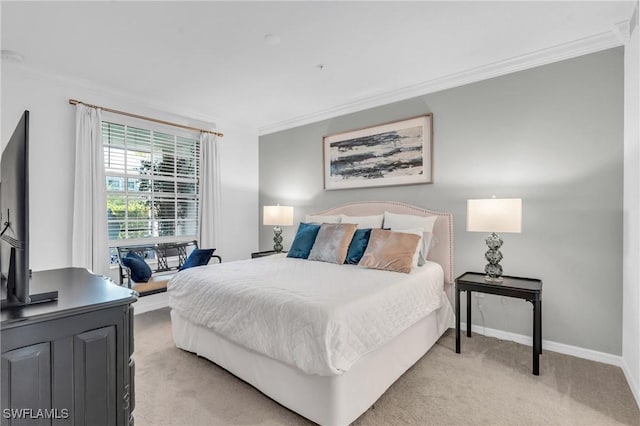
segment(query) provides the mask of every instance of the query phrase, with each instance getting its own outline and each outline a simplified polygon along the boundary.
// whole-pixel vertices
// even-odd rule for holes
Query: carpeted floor
[[[361,425],[610,425],[620,424],[640,425],[640,413],[621,370],[616,367],[547,351],[541,357],[541,376],[531,375],[531,347],[477,335],[470,339],[463,337],[461,354],[455,354],[454,333],[450,329],[430,351],[407,372],[366,412],[354,424]],[[176,348],[172,341],[169,310],[164,309],[135,316],[135,425],[301,425],[310,422],[276,403],[249,385],[207,360]]]

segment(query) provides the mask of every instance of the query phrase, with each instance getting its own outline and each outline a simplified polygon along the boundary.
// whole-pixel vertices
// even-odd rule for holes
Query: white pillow
[[[357,224],[357,229],[362,229],[371,228],[373,229],[378,228],[382,228],[384,216],[383,214],[378,215],[364,216],[349,216],[342,214],[340,223],[344,223]]]
[[[412,260],[412,267],[415,268],[424,264],[424,261],[421,265],[420,260],[420,255],[422,250],[423,242],[423,228],[403,229],[397,229],[391,228],[390,230],[393,232],[405,233],[417,235],[420,237],[414,254]]]
[[[326,223],[337,224],[341,223],[341,215],[305,215],[305,223],[320,223],[318,224]]]
[[[426,261],[433,237],[433,229],[438,216],[424,216],[397,214],[384,211],[384,228],[389,228],[393,230],[423,228],[423,236],[420,247],[421,247],[419,258],[419,265],[423,265]]]
[[[430,232],[425,232],[423,235],[423,247],[421,253],[421,257],[423,257],[423,262],[426,262],[430,249],[434,247],[435,246],[437,242],[437,238],[435,238],[434,234]]]

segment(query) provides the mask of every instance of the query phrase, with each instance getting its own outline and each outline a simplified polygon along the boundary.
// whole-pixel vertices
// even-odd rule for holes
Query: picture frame
[[[433,183],[433,113],[425,115],[362,129],[350,131],[323,137],[324,189],[329,190],[415,184],[426,184]]]

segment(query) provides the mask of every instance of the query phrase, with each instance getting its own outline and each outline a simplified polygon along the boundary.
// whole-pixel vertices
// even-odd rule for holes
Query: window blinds
[[[159,238],[180,236],[196,238],[198,228],[197,222],[199,195],[199,165],[200,149],[198,139],[106,121],[102,121],[102,129],[107,195],[107,204],[109,235],[109,240]]]

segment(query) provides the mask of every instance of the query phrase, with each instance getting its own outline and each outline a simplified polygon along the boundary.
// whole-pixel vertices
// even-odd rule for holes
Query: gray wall
[[[543,339],[618,355],[621,351],[622,267],[623,49],[616,48],[331,119],[260,137],[259,148],[260,206],[276,203],[295,206],[296,221],[302,220],[305,214],[348,202],[364,200],[395,200],[454,214],[455,274],[483,270],[484,235],[465,231],[466,199],[491,196],[523,198],[523,228],[521,234],[503,234],[504,274],[542,278],[543,282]],[[323,191],[322,136],[429,113],[434,113],[434,184],[331,191]],[[474,324],[531,336],[531,305],[521,300],[488,296],[474,300]],[[270,249],[272,234],[271,227],[260,225],[260,249]],[[284,228],[285,248],[291,243],[296,230],[295,226]]]

